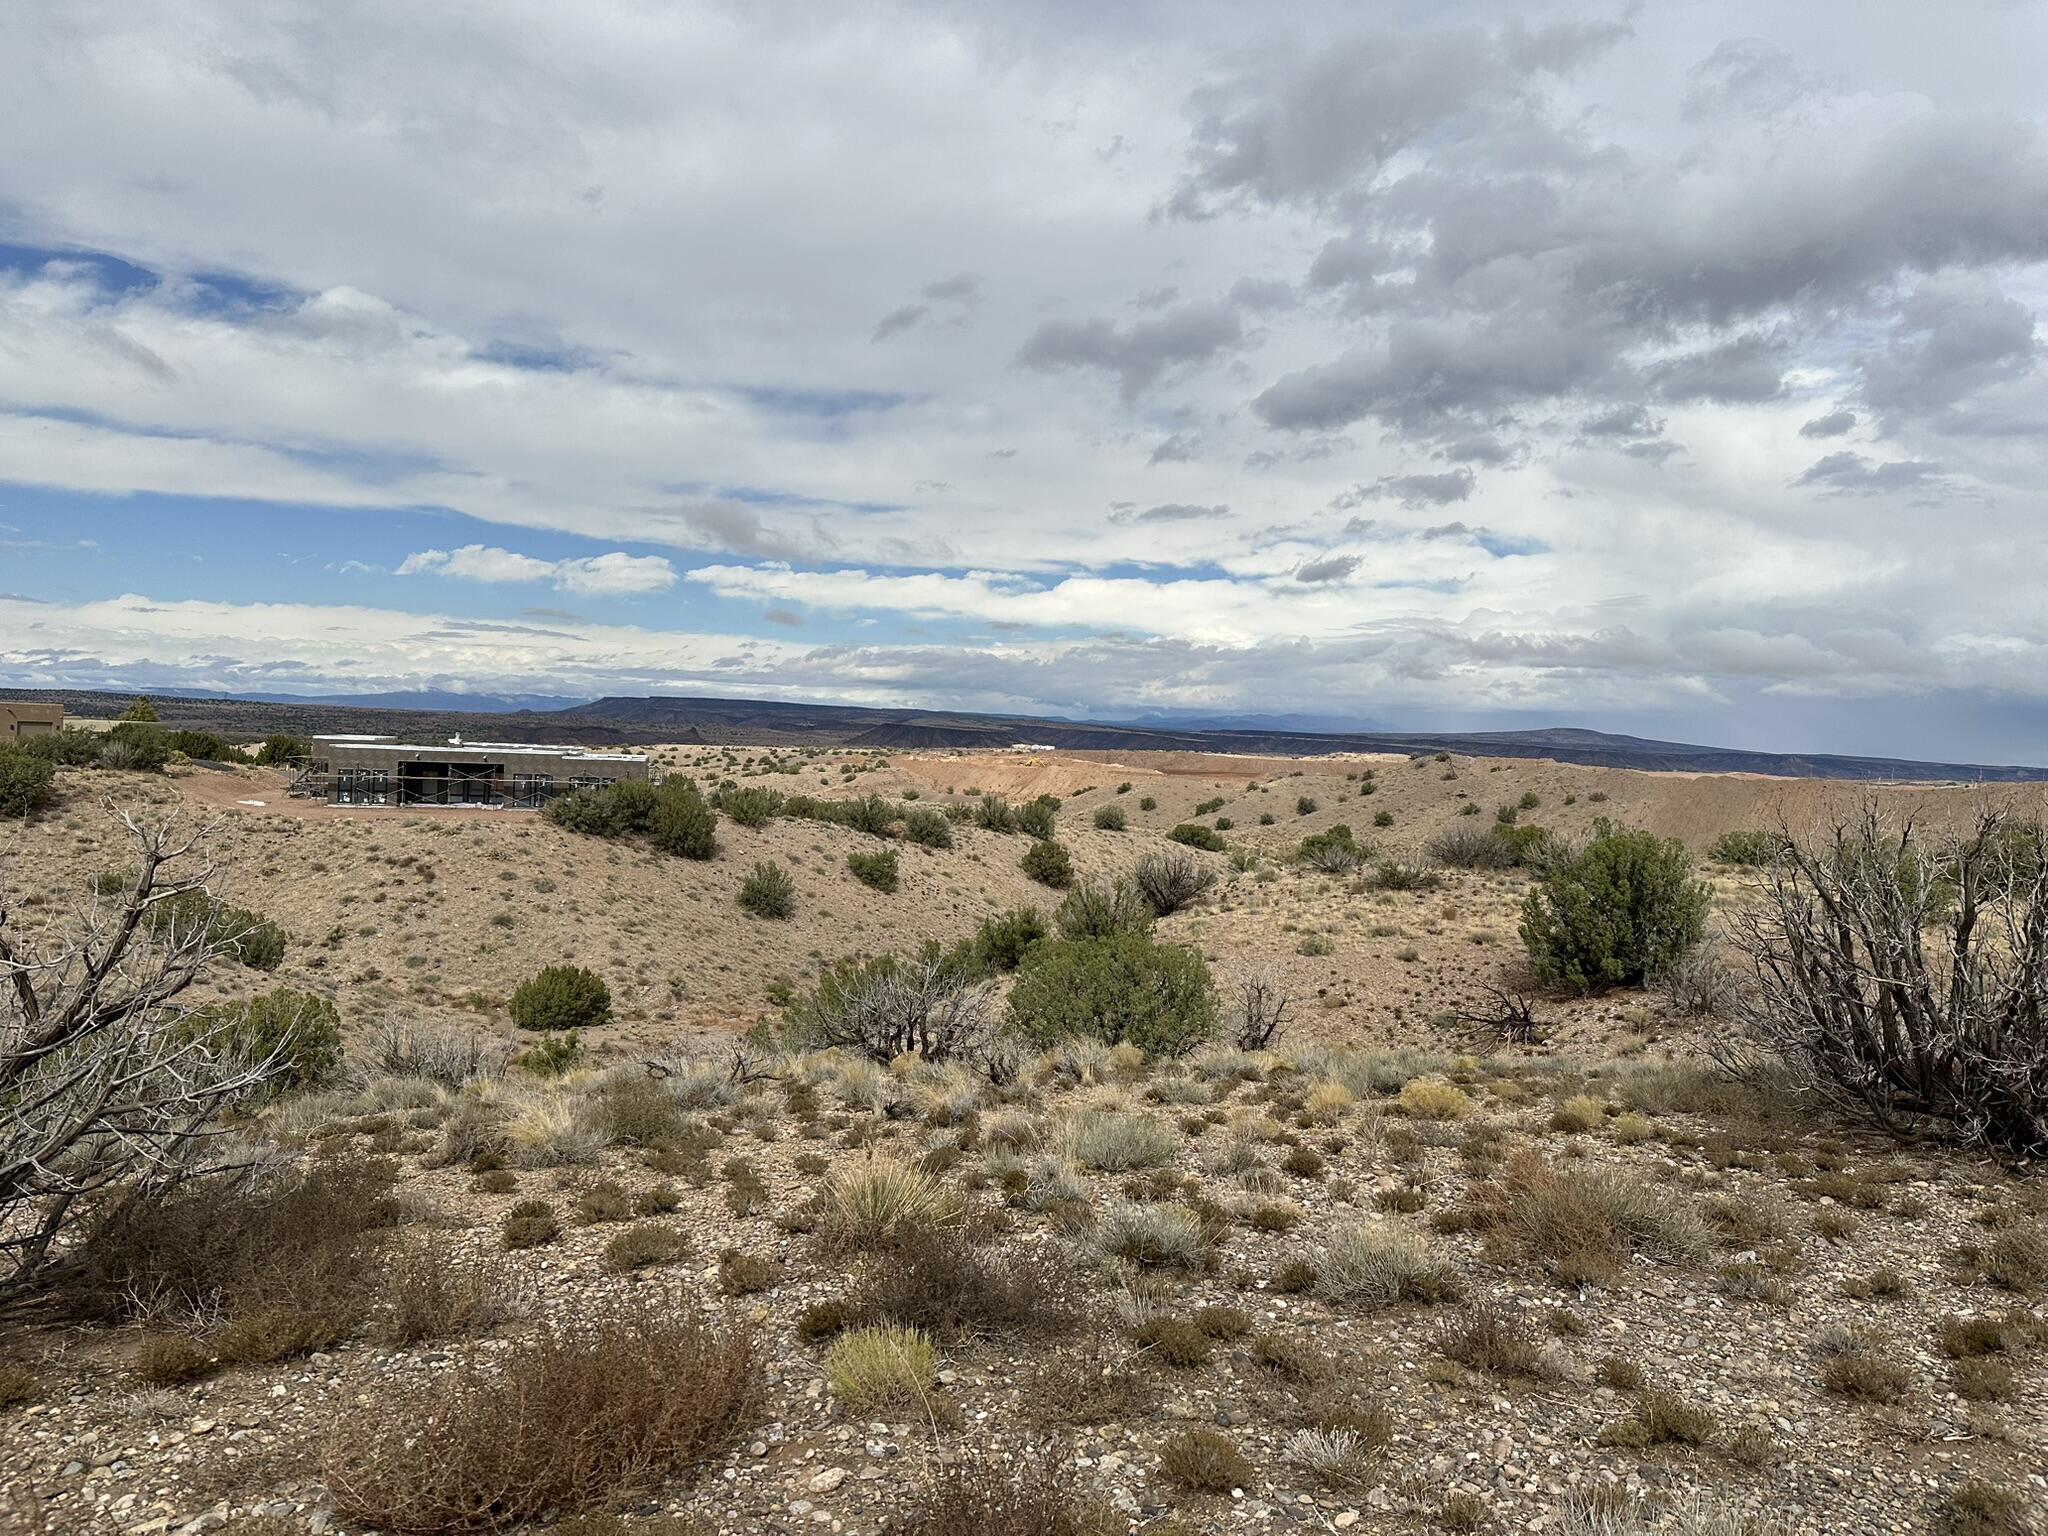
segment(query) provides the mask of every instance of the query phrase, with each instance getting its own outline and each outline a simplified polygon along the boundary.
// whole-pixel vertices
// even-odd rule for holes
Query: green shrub
[[[583,1054],[578,1032],[573,1029],[562,1034],[544,1033],[539,1041],[513,1058],[513,1065],[532,1075],[545,1078],[564,1076],[579,1064]]]
[[[122,722],[133,722],[156,723],[159,718],[150,701],[144,696],[138,695],[117,719]]]
[[[910,812],[904,821],[904,838],[913,843],[930,848],[950,849],[954,842],[950,824],[941,812],[926,808],[919,808]]]
[[[1122,806],[1112,804],[1100,807],[1094,813],[1093,824],[1097,829],[1120,832],[1127,829],[1127,818]]]
[[[688,779],[670,778],[659,787],[655,805],[648,819],[648,839],[657,850],[675,856],[701,860],[711,859],[716,851],[715,835],[716,817],[694,782]]]
[[[148,920],[152,934],[174,943],[202,928],[208,941],[249,968],[267,972],[276,970],[282,962],[288,940],[282,928],[256,911],[218,903],[204,888],[194,888],[150,906]],[[109,889],[101,894],[117,894]]]
[[[782,797],[774,791],[758,787],[744,787],[728,785],[718,790],[711,798],[712,806],[737,824],[751,828],[758,828],[774,818],[782,808]]]
[[[1758,830],[1738,830],[1723,834],[1711,847],[1710,856],[1717,861],[1741,867],[1762,867],[1772,864],[1780,854],[1784,840],[1782,834]]]
[[[1691,861],[1681,843],[1643,831],[1623,831],[1602,822],[1593,841],[1577,856],[1553,866],[1525,901],[1520,933],[1540,974],[1582,991],[1615,984],[1638,984],[1685,954],[1703,936],[1709,897],[1706,887],[1692,878]]]
[[[1157,799],[1151,796],[1140,797],[1139,810],[1149,812],[1157,809]]]
[[[1054,837],[1060,802],[1056,796],[1042,795],[1015,811],[1015,823],[1018,830],[1040,841],[1049,841]]]
[[[1121,879],[1112,884],[1092,879],[1075,886],[1063,902],[1054,918],[1060,937],[1069,939],[1106,937],[1121,933],[1147,933],[1153,925],[1154,915],[1150,902],[1132,883]]]
[[[870,853],[852,853],[847,856],[847,864],[851,873],[864,884],[886,893],[893,893],[898,889],[899,881],[898,857],[894,849]]]
[[[1049,935],[1043,914],[1036,907],[1023,907],[983,920],[970,943],[976,968],[986,973],[1017,971],[1031,945]]]
[[[1063,845],[1049,839],[1041,839],[1031,845],[1020,861],[1020,866],[1029,877],[1053,889],[1065,889],[1073,883],[1074,874],[1071,856]]]
[[[1177,849],[1147,856],[1140,860],[1133,872],[1133,881],[1159,916],[1167,916],[1191,903],[1214,883],[1215,873],[1189,855]]]
[[[757,862],[742,885],[738,896],[739,906],[757,917],[782,920],[792,915],[795,908],[795,884],[789,873],[776,862]]]
[[[168,734],[167,741],[169,750],[196,761],[226,761],[235,755],[226,740],[216,733],[193,730],[180,730]]]
[[[108,766],[149,772],[160,770],[168,760],[172,750],[168,734],[155,724],[129,722],[117,725],[101,737],[100,761]]]
[[[278,734],[266,737],[255,754],[256,764],[263,766],[275,766],[287,764],[294,758],[306,755],[310,744],[293,735]]]
[[[973,815],[977,825],[986,830],[1005,833],[1016,831],[1016,816],[1006,798],[1000,795],[983,795],[976,800]]]
[[[1374,817],[1374,826],[1380,828],[1387,828],[1394,825],[1394,815],[1388,810],[1379,810]]]
[[[56,801],[54,764],[48,758],[17,747],[0,747],[0,817],[27,818],[49,808]]]
[[[1214,1033],[1219,1013],[1209,971],[1200,953],[1192,948],[1160,944],[1141,934],[1126,933],[1107,938],[1046,940],[1028,949],[1010,998],[1011,1015],[1021,1034],[1043,1047],[1070,1036],[1082,1036],[1113,1044],[1128,1042],[1153,1055],[1182,1055]]]
[[[1199,802],[1194,808],[1193,814],[1198,817],[1209,815],[1221,809],[1226,802],[1224,797],[1218,796]]]
[[[187,1036],[206,1039],[211,1047],[259,1061],[275,1056],[280,1070],[274,1086],[287,1090],[311,1086],[331,1079],[341,1069],[342,1047],[337,1010],[331,1000],[289,988],[280,988],[240,1002],[211,1004],[194,1012],[180,1027]]]
[[[1221,852],[1225,850],[1226,843],[1222,836],[1211,828],[1197,823],[1188,822],[1178,824],[1167,834],[1170,840],[1206,851]]]
[[[611,997],[604,981],[586,968],[570,965],[549,966],[514,990],[509,1005],[510,1016],[516,1026],[540,1032],[564,1032],[599,1026],[611,1022]]]
[[[0,751],[18,750],[55,765],[89,767],[99,762],[101,739],[97,733],[74,728],[67,728],[26,737],[16,748],[0,748]]]

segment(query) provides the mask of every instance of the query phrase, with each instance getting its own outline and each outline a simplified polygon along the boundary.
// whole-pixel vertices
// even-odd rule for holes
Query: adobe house
[[[445,805],[538,809],[553,797],[576,789],[649,778],[649,759],[642,754],[591,751],[573,746],[451,741],[439,746],[404,742],[395,737],[378,735],[325,735],[312,737],[308,758],[293,780],[291,791],[337,804],[366,806]]]
[[[60,704],[0,700],[0,743],[12,744],[31,736],[55,733],[63,728],[64,710]]]

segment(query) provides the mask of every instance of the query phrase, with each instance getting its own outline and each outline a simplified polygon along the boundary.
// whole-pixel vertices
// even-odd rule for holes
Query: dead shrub
[[[1024,1382],[1017,1398],[1026,1422],[1043,1427],[1078,1427],[1127,1420],[1147,1411],[1156,1396],[1154,1387],[1133,1365],[1130,1357],[1106,1339],[1097,1337],[1071,1350],[1048,1356]]]
[[[323,1477],[343,1515],[379,1528],[425,1536],[499,1529],[535,1519],[548,1509],[574,1510],[622,1490],[647,1486],[691,1467],[729,1442],[757,1406],[762,1372],[755,1336],[744,1324],[711,1316],[686,1292],[611,1298],[580,1324],[549,1318],[513,1347],[484,1356],[468,1352],[432,1377],[380,1382],[376,1391],[341,1407],[325,1438]]]
[[[319,1332],[330,1343],[354,1327],[373,1292],[377,1238],[395,1215],[392,1166],[379,1158],[339,1158],[315,1162],[304,1170],[275,1172],[239,1185],[214,1182],[180,1191],[166,1202],[127,1204],[95,1231],[80,1253],[77,1276],[66,1295],[82,1312],[102,1318],[188,1317],[203,1324],[285,1310],[302,1315],[304,1332]],[[281,1331],[276,1317],[250,1329],[251,1348],[257,1334]]]
[[[978,1335],[1066,1333],[1078,1325],[1083,1315],[1071,1299],[1073,1273],[1044,1248],[995,1248],[960,1232],[913,1225],[899,1230],[892,1246],[869,1257],[849,1301],[858,1322],[886,1321],[921,1329],[943,1341]]]
[[[1555,1374],[1545,1350],[1513,1315],[1491,1306],[1477,1306],[1439,1328],[1435,1341],[1438,1352],[1449,1360],[1496,1375],[1541,1379]]]
[[[907,1536],[1100,1536],[1124,1530],[1124,1520],[1083,1497],[1076,1486],[1072,1450],[1055,1438],[1008,1454],[995,1450],[972,1453],[940,1467],[934,1476],[915,1496],[899,1528]]]
[[[400,1251],[389,1260],[383,1287],[384,1309],[377,1332],[388,1343],[401,1346],[427,1341],[480,1335],[525,1312],[531,1302],[531,1281],[505,1261],[485,1256],[459,1256],[442,1248],[421,1245]]]
[[[602,1253],[602,1261],[606,1268],[615,1272],[624,1272],[677,1263],[691,1252],[691,1243],[680,1229],[666,1223],[646,1223],[628,1227],[611,1238]]]

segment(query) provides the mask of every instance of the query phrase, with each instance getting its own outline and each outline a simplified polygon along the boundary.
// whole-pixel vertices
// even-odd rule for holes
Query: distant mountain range
[[[1066,750],[1219,752],[1304,757],[1335,752],[1456,752],[1464,755],[1547,758],[1586,765],[1653,770],[1866,780],[2048,782],[2048,768],[1939,763],[1823,754],[1788,754],[1677,743],[1568,727],[1488,732],[1333,731],[1292,728],[1283,717],[1264,717],[1259,725],[1076,721],[1049,717],[700,697],[611,697],[577,703],[543,696],[470,695],[435,691],[348,697],[236,696],[192,692],[151,694],[165,723],[254,739],[270,733],[371,732],[437,740],[459,734],[475,739],[621,744],[650,741],[914,749],[992,750],[1030,742]],[[74,715],[107,717],[120,713],[133,696],[108,692],[0,688],[0,698],[32,698],[62,703]]]

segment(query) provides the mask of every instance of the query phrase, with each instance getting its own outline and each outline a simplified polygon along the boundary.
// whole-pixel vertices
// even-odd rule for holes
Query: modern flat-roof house
[[[461,741],[459,737],[440,745],[410,743],[382,735],[325,735],[312,737],[308,759],[293,781],[292,792],[337,804],[366,806],[445,805],[537,809],[555,795],[623,780],[647,780],[649,759],[642,754],[591,751],[573,746]]]
[[[62,705],[19,701],[0,700],[0,742],[13,743],[30,736],[54,733],[63,728],[64,712]]]

